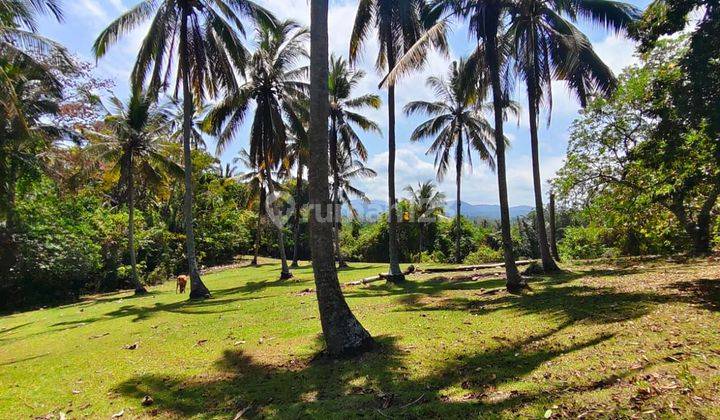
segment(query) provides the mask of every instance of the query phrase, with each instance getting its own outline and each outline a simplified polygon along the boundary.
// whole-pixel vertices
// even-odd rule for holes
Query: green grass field
[[[634,416],[652,418],[720,417],[720,266],[707,260],[681,264],[665,262],[629,262],[621,266],[567,266],[568,272],[553,278],[534,278],[532,293],[518,297],[494,289],[503,286],[496,269],[480,273],[474,280],[465,273],[414,276],[402,287],[379,283],[344,288],[350,307],[379,343],[376,350],[353,360],[331,361],[317,356],[322,346],[311,267],[294,270],[297,280],[276,282],[278,266],[270,261],[258,268],[240,268],[207,275],[205,279],[215,298],[195,303],[174,292],[174,283],[151,289],[150,296],[136,298],[127,293],[91,297],[77,304],[0,317],[0,419],[41,417],[106,418],[122,413],[122,418],[233,418],[240,412],[244,417],[315,418],[478,418],[551,417],[618,418]],[[340,275],[344,283],[384,271],[384,265],[357,263]],[[152,404],[142,406],[144,396],[152,397]]]

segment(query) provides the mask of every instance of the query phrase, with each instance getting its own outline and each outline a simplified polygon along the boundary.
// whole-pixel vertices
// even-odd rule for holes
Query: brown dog
[[[187,283],[189,281],[189,277],[186,275],[180,275],[177,277],[176,292],[183,294],[184,294]]]

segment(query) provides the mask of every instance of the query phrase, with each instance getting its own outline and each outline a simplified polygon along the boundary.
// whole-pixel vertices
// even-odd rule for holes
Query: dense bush
[[[485,245],[481,245],[478,249],[471,253],[466,257],[464,262],[465,264],[474,265],[496,262],[502,261],[503,258],[502,251],[493,249]]]
[[[607,246],[605,237],[608,233],[605,229],[595,226],[587,226],[585,227],[580,226],[576,227],[570,227],[565,230],[565,236],[559,245],[559,251],[563,259],[592,259],[604,257],[609,257],[619,253],[617,249]]]
[[[77,299],[82,294],[131,288],[127,232],[128,215],[125,207],[114,205],[115,200],[107,200],[102,183],[86,185],[83,189],[72,192],[59,190],[56,183],[46,177],[35,180],[26,180],[20,184],[16,206],[18,224],[12,237],[0,226],[3,247],[0,292],[6,299],[0,300],[0,310],[50,304]],[[236,255],[251,253],[257,218],[255,212],[245,209],[246,194],[245,187],[238,183],[211,176],[200,179],[197,185],[197,243],[200,263],[207,266],[231,261]],[[147,201],[136,211],[135,226],[138,267],[142,281],[156,285],[185,270],[184,241],[179,204],[182,200],[169,199],[163,203]],[[274,230],[262,235],[269,248],[275,237]]]
[[[440,216],[435,223],[423,224],[408,222],[399,222],[399,245],[401,261],[426,262],[435,262],[439,263],[454,262],[455,258],[455,220]],[[381,215],[376,222],[345,222],[341,237],[341,243],[344,254],[349,260],[375,262],[388,262],[388,225],[386,215]],[[482,226],[466,218],[461,218],[461,255],[463,260],[480,247],[488,247],[492,244],[489,239],[490,229]]]

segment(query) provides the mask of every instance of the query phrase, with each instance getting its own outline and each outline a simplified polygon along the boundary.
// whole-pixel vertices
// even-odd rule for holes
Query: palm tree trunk
[[[134,178],[133,157],[131,152],[129,159],[128,182],[128,246],[129,250],[132,276],[132,281],[135,288],[135,295],[147,294],[147,291],[140,281],[137,269],[136,255],[134,237],[134,195],[135,191],[134,184]]]
[[[331,167],[333,174],[333,191],[331,195],[333,202],[332,214],[333,220],[333,240],[335,247],[336,256],[339,268],[346,268],[347,266],[342,256],[340,245],[338,224],[341,222],[338,219],[342,217],[339,211],[339,178],[338,157],[337,144],[338,140],[337,135],[337,127],[335,118],[331,116],[331,137],[329,140],[329,146]]]
[[[6,193],[6,201],[7,205],[6,216],[6,229],[7,233],[10,238],[14,235],[19,222],[18,219],[16,209],[16,194],[17,172],[16,165],[10,162],[9,169]]]
[[[262,211],[264,204],[264,200],[262,197],[263,194],[261,193],[260,201],[258,204],[258,217],[256,225],[256,231],[254,249],[254,256],[251,265],[256,266],[258,265],[259,253],[262,229],[262,216],[263,212]]]
[[[462,233],[461,224],[461,189],[462,167],[462,153],[463,149],[462,134],[462,130],[459,134],[458,142],[456,146],[456,220],[455,227],[456,231],[455,244],[455,257],[456,263],[460,264],[462,262],[461,249],[461,237]]]
[[[295,219],[293,235],[294,242],[293,257],[291,268],[297,268],[299,265],[299,251],[300,229],[302,201],[302,194],[303,172],[304,162],[299,158],[298,165],[296,187],[296,193],[294,213],[294,221]]]
[[[528,94],[530,127],[532,164],[535,206],[535,210],[537,225],[536,233],[537,233],[538,246],[544,273],[550,273],[559,271],[559,268],[553,259],[549,246],[545,221],[544,210],[544,206],[542,198],[542,181],[540,173],[539,151],[538,128],[538,97],[539,93],[537,76],[537,72],[539,67],[537,54],[531,49],[536,47],[532,31],[531,32],[530,48],[533,53],[533,64],[529,69],[527,86]]]
[[[9,278],[10,270],[16,265],[18,254],[18,248],[14,236],[20,223],[16,209],[16,195],[17,171],[15,165],[11,163],[9,169],[6,193],[6,201],[7,205],[6,216],[6,223],[4,231],[0,229],[0,267],[1,265],[0,274],[4,278]]]
[[[388,150],[388,180],[389,202],[389,222],[388,226],[389,238],[389,261],[390,263],[388,281],[395,283],[399,283],[405,280],[404,276],[400,268],[399,259],[399,248],[397,228],[397,204],[395,186],[396,137],[395,127],[396,123],[395,118],[395,86],[392,84],[388,86]],[[393,69],[396,64],[394,42],[390,34],[386,34],[387,55],[388,61],[388,68]]]
[[[492,83],[496,150],[496,161],[499,197],[501,212],[501,223],[502,241],[506,275],[506,286],[509,291],[515,293],[527,287],[517,268],[512,244],[511,229],[507,188],[505,153],[505,144],[503,110],[504,99],[500,79],[499,52],[498,54],[496,34],[487,38],[487,56]]]
[[[309,147],[310,147],[309,182],[310,208],[310,246],[312,254],[318,305],[323,333],[329,355],[339,357],[360,353],[372,347],[374,342],[372,338],[355,317],[346,303],[340,287],[334,262],[332,241],[332,227],[329,222],[327,215],[330,204],[328,180],[328,135],[327,124],[329,116],[328,87],[328,0],[311,0],[311,67]]]
[[[188,24],[188,10],[183,11],[180,46],[183,92],[183,149],[185,172],[185,188],[183,208],[186,237],[186,251],[188,262],[188,273],[190,277],[190,299],[202,299],[210,297],[210,292],[202,281],[197,264],[193,220],[192,160],[191,149],[191,140],[192,120],[194,109],[189,73],[190,69],[188,54],[190,46],[187,41]]]
[[[551,192],[549,203],[549,225],[550,223],[549,237],[550,245],[552,254],[556,261],[560,261],[559,253],[557,246],[557,230],[556,219],[555,194]]]
[[[288,266],[285,247],[284,232],[284,227],[279,223],[281,219],[277,219],[278,225],[277,224],[278,233],[278,244],[281,261],[281,271],[280,280],[284,280],[293,278]],[[274,198],[275,193],[269,161],[266,158],[265,165],[266,177],[270,196]],[[268,208],[268,211],[274,211],[274,209]],[[272,203],[270,207],[275,206]]]

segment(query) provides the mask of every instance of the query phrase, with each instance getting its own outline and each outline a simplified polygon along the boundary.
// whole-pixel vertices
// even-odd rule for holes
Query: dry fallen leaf
[[[238,420],[242,419],[245,413],[248,412],[253,405],[254,404],[251,404],[249,405],[237,413],[233,419],[234,420]]]

